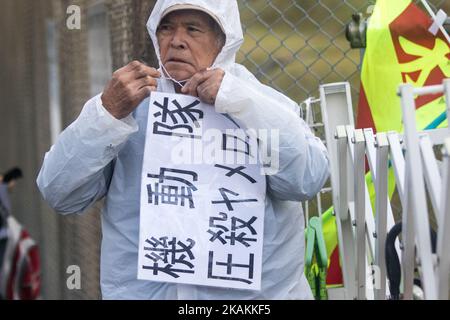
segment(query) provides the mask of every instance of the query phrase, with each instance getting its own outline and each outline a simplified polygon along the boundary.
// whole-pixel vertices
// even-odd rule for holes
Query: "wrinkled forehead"
[[[172,23],[177,22],[188,23],[194,25],[202,25],[210,27],[212,29],[216,29],[220,30],[225,34],[224,30],[218,18],[217,18],[205,10],[201,9],[178,9],[176,10],[167,10],[163,14],[158,25],[158,27],[163,23]]]

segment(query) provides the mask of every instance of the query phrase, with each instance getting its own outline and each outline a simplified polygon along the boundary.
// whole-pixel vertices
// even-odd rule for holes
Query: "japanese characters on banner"
[[[138,279],[163,282],[255,290],[260,290],[261,280],[266,181],[258,157],[258,145],[240,124],[228,115],[216,113],[213,106],[202,103],[196,97],[156,92],[151,95],[141,184],[140,237],[138,267]]]

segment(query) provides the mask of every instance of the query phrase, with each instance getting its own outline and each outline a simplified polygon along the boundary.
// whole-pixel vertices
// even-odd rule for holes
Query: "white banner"
[[[196,97],[156,92],[151,95],[141,184],[140,237],[138,269],[138,279],[165,282],[256,290],[260,290],[261,280],[266,182],[258,157],[257,144],[244,129],[239,128],[240,124],[227,115],[216,113],[213,106],[202,103]]]

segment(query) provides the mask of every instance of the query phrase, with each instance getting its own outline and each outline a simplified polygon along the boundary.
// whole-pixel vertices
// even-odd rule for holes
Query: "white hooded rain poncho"
[[[247,128],[264,129],[278,129],[280,133],[279,154],[279,173],[267,177],[267,194],[265,208],[262,278],[261,291],[242,290],[151,282],[137,280],[137,268],[139,237],[139,218],[141,174],[149,104],[149,98],[145,99],[131,115],[119,121],[108,113],[103,106],[99,95],[88,101],[77,120],[62,133],[57,142],[46,155],[37,182],[42,194],[51,207],[62,214],[83,213],[101,198],[106,198],[102,214],[101,285],[103,299],[312,299],[311,292],[303,272],[304,248],[304,219],[302,210],[299,202],[313,197],[322,187],[329,175],[327,152],[321,141],[313,135],[307,125],[296,113],[298,105],[284,95],[262,84],[243,66],[235,63],[235,56],[243,41],[243,37],[238,8],[236,0],[165,0],[157,2],[148,22],[148,29],[158,54],[159,50],[156,35],[156,30],[164,12],[170,7],[179,4],[190,4],[206,9],[215,15],[226,34],[226,44],[212,67],[225,69],[225,76],[217,97],[215,107],[217,112],[227,114],[244,124]],[[173,83],[166,79],[158,79],[158,91],[175,92]]]

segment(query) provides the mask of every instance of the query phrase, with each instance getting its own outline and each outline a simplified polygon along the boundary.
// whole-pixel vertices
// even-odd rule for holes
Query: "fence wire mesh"
[[[243,64],[262,82],[282,92],[301,105],[308,97],[318,97],[318,89],[321,84],[347,81],[351,84],[353,106],[356,111],[359,97],[361,67],[363,56],[363,50],[352,49],[345,35],[347,24],[351,22],[351,18],[354,13],[362,13],[366,18],[370,16],[376,0],[278,0],[268,1],[244,0],[239,2],[241,16],[245,37],[245,41],[237,57],[238,61]],[[330,192],[324,192],[320,200],[316,199],[304,204],[307,212],[311,216],[328,209],[332,204]],[[450,0],[428,0],[429,4],[436,13],[441,8],[448,12],[450,5]],[[314,121],[321,122],[320,106],[314,105],[312,110]],[[314,127],[315,134],[324,139],[324,132],[322,127]],[[417,5],[422,6],[421,1],[416,0]],[[329,182],[325,187],[329,190]]]
[[[271,86],[284,93],[297,102],[301,102],[310,96],[316,95],[320,84],[334,82],[349,81],[351,85],[354,101],[358,96],[360,84],[360,68],[362,57],[360,50],[351,49],[345,35],[346,26],[351,20],[352,14],[359,12],[369,16],[376,0],[277,0],[269,1],[243,0],[239,2],[245,37],[245,42],[237,57],[239,62],[244,64],[260,81]],[[431,0],[430,5],[435,9],[444,6],[445,0]]]

